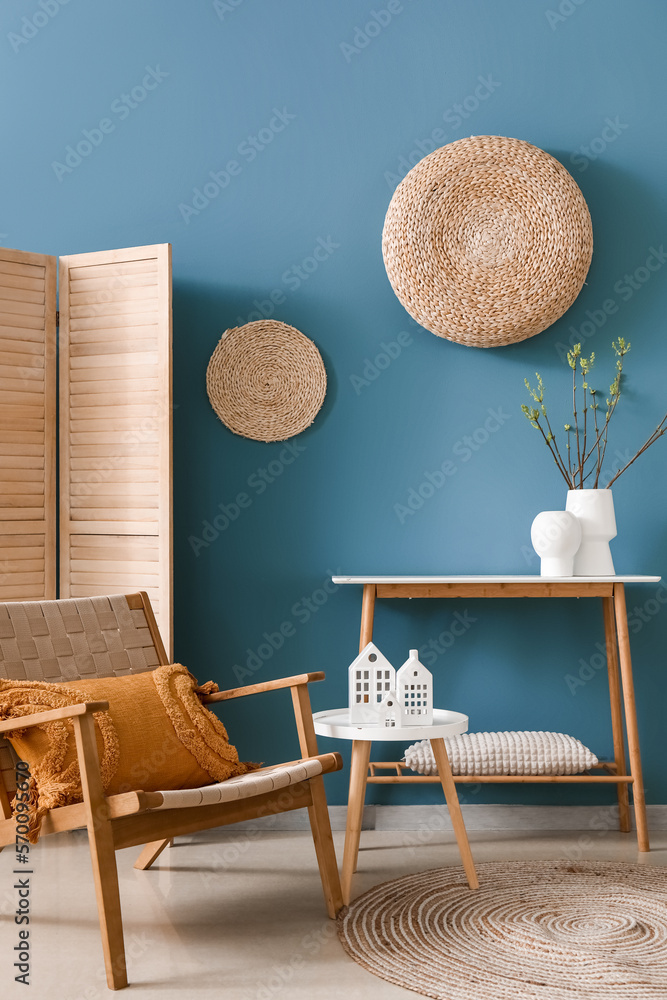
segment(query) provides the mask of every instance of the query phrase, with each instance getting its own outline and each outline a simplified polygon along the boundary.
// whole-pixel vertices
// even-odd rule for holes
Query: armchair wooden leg
[[[323,781],[321,777],[311,778],[309,783],[312,797],[312,804],[308,808],[309,818],[322,884],[328,915],[334,920],[343,905],[340,881]]]
[[[165,848],[174,844],[172,839],[156,841],[146,844],[139,856],[135,862],[133,868],[140,870],[148,870]]]
[[[312,778],[309,784],[313,803],[308,808],[310,822],[328,914],[334,919],[343,904],[343,900],[324,786],[322,777]],[[292,688],[292,699],[301,752],[303,756],[315,756],[318,752],[317,743],[307,685],[303,684]]]
[[[113,835],[100,775],[93,717],[88,714],[73,719],[81,775],[91,858],[95,886],[108,988],[115,990],[128,986],[125,957],[120,899]]]
[[[7,819],[11,818],[12,812],[7,791],[4,784],[1,772],[0,775],[0,813],[3,819]],[[0,846],[0,852],[3,850],[2,846]]]
[[[1,773],[0,775],[0,811],[3,819],[9,819],[12,814],[11,804],[10,803],[8,794],[3,782]]]

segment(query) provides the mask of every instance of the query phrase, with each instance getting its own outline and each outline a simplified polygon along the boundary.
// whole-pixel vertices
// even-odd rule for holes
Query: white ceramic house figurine
[[[431,725],[433,721],[433,680],[431,672],[422,665],[418,658],[418,650],[412,648],[408,659],[396,673],[396,686],[398,697],[404,711],[404,722],[405,726],[418,725]]]
[[[394,668],[374,644],[370,641],[349,667],[349,695],[350,723],[373,724],[379,722],[379,706],[388,694],[396,689],[396,672]]]
[[[390,690],[379,704],[378,711],[378,725],[386,727],[395,727],[400,728],[406,724],[405,711],[397,695],[395,690]]]

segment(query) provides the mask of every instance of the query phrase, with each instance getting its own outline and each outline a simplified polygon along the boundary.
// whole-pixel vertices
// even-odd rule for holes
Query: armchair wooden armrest
[[[0,721],[0,733],[33,727],[42,724],[65,719],[88,715],[100,711],[108,710],[110,704],[106,701],[99,701],[82,704],[78,704],[31,714],[24,716],[7,719]]]
[[[292,688],[312,682],[324,680],[325,676],[324,672],[321,671],[281,678],[252,685],[217,692],[210,695],[200,696],[202,703],[210,703],[234,699],[268,691],[286,688]]]
[[[2,733],[8,733],[33,727],[43,724],[70,718],[74,720],[75,732],[79,729],[82,720],[89,719],[92,725],[92,716],[94,712],[107,710],[109,706],[107,700],[82,704],[77,704],[7,719],[0,721],[0,738]],[[0,773],[0,816],[7,820],[11,815],[9,792],[5,786],[3,777]]]
[[[208,704],[278,689],[290,688],[302,757],[318,756],[318,751],[308,690],[308,683],[326,679],[324,672],[319,671],[263,682],[253,685],[232,689],[200,697],[202,702]]]

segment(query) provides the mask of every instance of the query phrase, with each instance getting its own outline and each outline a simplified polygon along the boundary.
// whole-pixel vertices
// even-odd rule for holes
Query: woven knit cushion
[[[598,759],[590,750],[574,737],[562,733],[529,731],[525,732],[492,732],[468,733],[444,739],[453,774],[487,775],[500,774],[512,775],[517,774],[576,774],[598,765]],[[404,755],[406,765],[421,774],[438,774],[429,741],[425,740],[409,746]]]
[[[198,787],[245,773],[254,766],[240,762],[235,747],[229,744],[226,729],[213,713],[202,705],[196,693],[197,682],[183,665],[170,664],[149,672],[55,684],[43,682],[0,680],[0,718],[18,717],[73,704],[97,701],[109,701],[109,711],[95,713],[96,735],[104,791],[110,795],[131,790],[152,791]],[[16,754],[29,764],[32,781],[31,808],[31,837],[36,841],[42,816],[48,809],[82,800],[82,792],[72,723],[64,721],[12,732],[9,737]]]

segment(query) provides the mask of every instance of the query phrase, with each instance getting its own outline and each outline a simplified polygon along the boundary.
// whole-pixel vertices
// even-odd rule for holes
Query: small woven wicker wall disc
[[[314,343],[292,326],[273,320],[261,320],[226,330],[222,336],[210,360],[207,370],[207,392],[214,410],[223,423],[235,433],[251,439],[267,442],[284,440],[301,432],[311,424],[323,404],[326,391],[326,373],[320,353]]]
[[[571,175],[555,158],[525,141],[494,136],[479,136],[459,140],[430,153],[411,170],[395,190],[386,215],[382,243],[385,266],[393,290],[411,316],[434,334],[472,347],[497,347],[520,341],[547,329],[572,305],[581,289],[590,265],[593,246],[591,219],[584,197]]]

